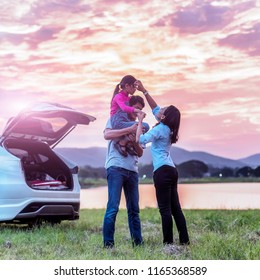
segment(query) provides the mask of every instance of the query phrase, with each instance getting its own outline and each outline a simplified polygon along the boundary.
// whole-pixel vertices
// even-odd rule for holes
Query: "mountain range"
[[[203,161],[205,164],[220,168],[225,167],[235,168],[239,168],[245,166],[249,166],[254,168],[260,165],[260,153],[247,157],[236,160],[230,159],[223,157],[200,151],[190,151],[176,147],[171,148],[171,155],[175,164],[179,164],[191,160],[196,160]],[[90,148],[55,148],[55,151],[65,157],[76,163],[77,165],[81,166],[102,167],[104,166],[107,148],[101,147],[92,147]],[[139,159],[139,163],[143,165],[151,164],[152,160],[150,146],[144,150],[143,156]]]

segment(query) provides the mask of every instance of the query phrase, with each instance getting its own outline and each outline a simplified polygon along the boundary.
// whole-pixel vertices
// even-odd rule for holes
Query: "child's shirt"
[[[127,93],[123,91],[122,91],[115,95],[112,101],[111,107],[110,116],[112,116],[116,113],[120,107],[122,111],[129,113],[133,113],[135,109],[134,107],[127,106],[126,103],[129,102],[129,98],[130,99]]]

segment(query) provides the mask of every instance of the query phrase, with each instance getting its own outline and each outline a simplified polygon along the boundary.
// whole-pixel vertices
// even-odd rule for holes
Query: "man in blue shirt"
[[[142,148],[135,142],[135,137],[133,135],[134,147],[138,155],[137,156],[128,154],[127,158],[119,153],[115,146],[115,144],[118,138],[124,135],[135,134],[137,126],[137,124],[134,124],[130,127],[119,129],[113,129],[110,120],[108,120],[104,132],[104,139],[109,140],[105,166],[107,172],[108,194],[108,201],[103,223],[103,237],[104,247],[109,248],[114,247],[114,240],[115,224],[116,218],[119,208],[122,190],[123,188],[125,194],[128,217],[128,222],[131,238],[134,246],[140,245],[143,243],[141,231],[141,224],[139,216],[139,202],[138,179],[138,157],[142,156],[143,152]],[[144,106],[144,102],[140,102],[138,98],[136,102],[133,106],[138,109],[142,110]],[[139,95],[139,98],[143,99]]]

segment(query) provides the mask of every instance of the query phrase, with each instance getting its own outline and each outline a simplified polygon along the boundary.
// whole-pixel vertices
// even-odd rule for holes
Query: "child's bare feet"
[[[119,153],[125,157],[127,157],[128,153],[127,155],[126,146],[119,143],[122,141],[119,141],[114,144],[116,149],[117,149]]]

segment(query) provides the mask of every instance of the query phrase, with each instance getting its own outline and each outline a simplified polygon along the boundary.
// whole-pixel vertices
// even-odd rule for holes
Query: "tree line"
[[[194,160],[189,160],[191,161],[184,162],[178,165],[176,165],[180,178],[192,178],[215,177],[221,177],[225,178],[240,177],[255,177],[260,178],[260,166],[254,168],[246,166],[239,168],[234,168],[226,167],[220,168],[209,166],[202,161]],[[91,178],[95,179],[102,178],[106,179],[106,171],[104,167],[95,168],[90,166],[85,166],[80,168],[79,175],[80,178]],[[153,167],[151,163],[147,165],[139,165],[139,176],[142,178],[152,178],[153,174]]]

